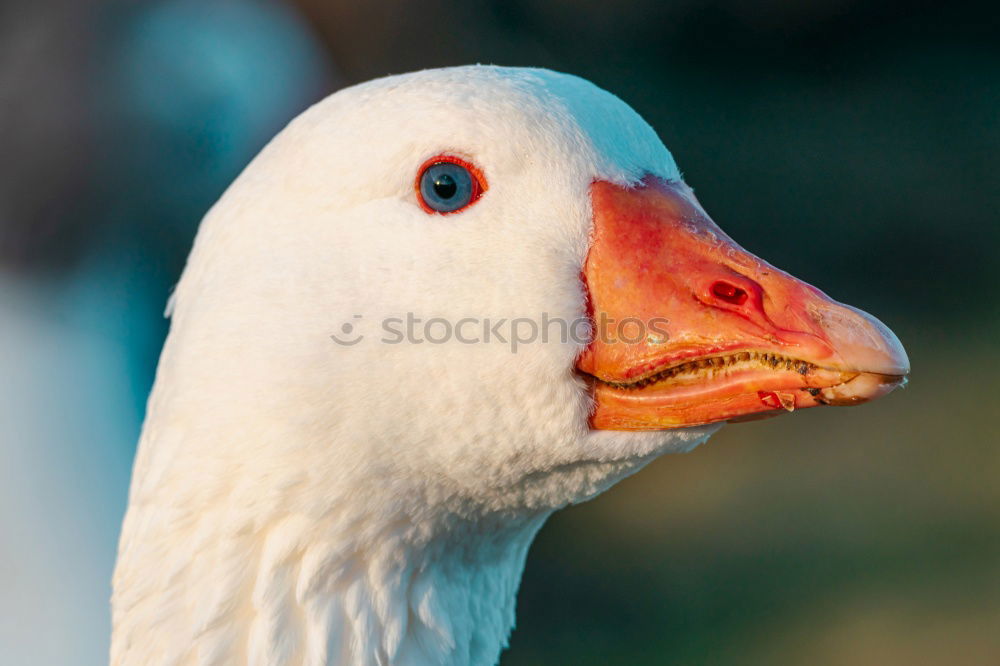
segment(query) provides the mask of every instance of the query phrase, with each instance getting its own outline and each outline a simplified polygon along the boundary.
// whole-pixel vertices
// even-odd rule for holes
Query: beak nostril
[[[716,281],[711,287],[712,294],[721,300],[734,305],[741,305],[747,300],[748,296],[747,292],[741,288],[728,282],[722,281]]]

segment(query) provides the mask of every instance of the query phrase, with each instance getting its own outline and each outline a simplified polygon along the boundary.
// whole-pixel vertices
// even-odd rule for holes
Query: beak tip
[[[837,406],[848,406],[864,403],[884,396],[898,388],[904,387],[908,380],[902,375],[885,375],[869,372],[860,374],[845,383],[826,388],[819,392],[823,399],[823,404]]]
[[[839,303],[831,303],[818,311],[818,318],[829,340],[848,369],[890,377],[903,377],[910,373],[910,363],[906,352],[900,340],[892,330],[875,317],[859,309]]]

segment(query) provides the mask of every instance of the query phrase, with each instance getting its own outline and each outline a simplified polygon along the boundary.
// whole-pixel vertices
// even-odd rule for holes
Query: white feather
[[[592,232],[588,187],[596,178],[627,184],[647,173],[678,180],[678,168],[651,128],[622,101],[581,79],[544,70],[473,66],[390,77],[340,91],[302,114],[264,149],[206,216],[173,301],[172,328],[161,358],[137,457],[114,583],[112,663],[116,666],[212,664],[494,664],[514,622],[514,600],[529,543],[552,510],[592,497],[663,452],[688,450],[706,439],[713,427],[656,433],[594,432],[587,427],[589,396],[572,371],[582,343],[553,339],[511,349],[508,343],[383,344],[377,326],[387,316],[507,318],[548,316],[573,321],[585,314],[579,275]],[[412,184],[422,162],[442,152],[462,156],[482,168],[490,188],[478,203],[457,215],[428,215],[417,205]],[[329,339],[346,322],[356,322],[366,338],[353,347]]]

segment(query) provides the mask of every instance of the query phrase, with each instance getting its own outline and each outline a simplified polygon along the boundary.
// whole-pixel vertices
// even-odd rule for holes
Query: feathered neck
[[[370,493],[359,489],[319,517],[303,511],[262,518],[224,501],[194,515],[170,506],[133,506],[126,519],[126,532],[143,534],[123,550],[116,575],[116,589],[127,591],[116,598],[112,665],[165,664],[346,665],[487,665],[495,663],[514,624],[515,598],[529,545],[549,513],[468,517],[428,514],[425,509],[399,512],[392,520],[375,520],[381,509]]]

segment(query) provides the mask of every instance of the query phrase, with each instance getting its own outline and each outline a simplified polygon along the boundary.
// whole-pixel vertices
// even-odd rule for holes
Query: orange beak
[[[648,178],[632,190],[599,180],[592,185],[594,239],[583,270],[594,326],[594,339],[577,361],[577,369],[592,381],[595,404],[591,427],[606,430],[659,430],[727,420],[745,420],[820,405],[851,405],[878,398],[904,383],[910,364],[896,335],[870,315],[830,299],[819,290],[775,268],[742,249],[709,219],[686,184]]]

